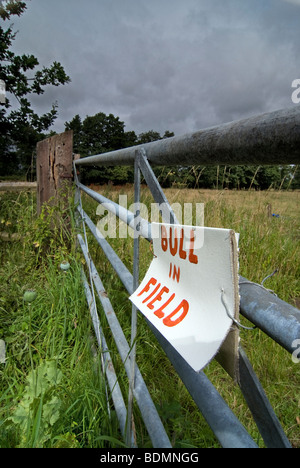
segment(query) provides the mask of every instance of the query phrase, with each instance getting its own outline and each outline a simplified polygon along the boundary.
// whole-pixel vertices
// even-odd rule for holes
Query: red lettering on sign
[[[147,305],[148,308],[152,310],[154,308],[153,303],[157,301],[161,301],[162,295],[169,292],[169,289],[167,287],[163,286],[159,292]],[[143,302],[145,302],[144,300]]]
[[[176,267],[176,265],[173,266],[172,262],[170,263],[169,272],[169,278],[171,278],[171,276],[173,280],[176,280],[179,284],[180,276],[180,267]],[[173,277],[172,277],[172,271],[173,273]]]
[[[172,256],[175,256],[177,252],[178,247],[177,230],[178,229],[174,228],[174,245],[173,244],[173,238],[172,240],[173,234],[173,230],[171,227],[170,230],[170,238],[169,242],[170,248],[170,252]]]
[[[173,257],[178,254],[180,258],[184,260],[188,258],[189,262],[194,264],[198,264],[198,256],[194,252],[195,234],[193,229],[191,229],[190,234],[190,243],[187,256],[187,251],[185,251],[183,247],[184,239],[184,229],[181,229],[179,237],[178,232],[176,227],[171,226],[167,229],[169,229],[169,237],[166,226],[161,225],[161,247],[164,253],[169,249],[170,253]],[[180,239],[178,243],[178,238]]]
[[[183,299],[177,307],[170,313],[165,317],[165,313],[163,312],[166,308],[175,298],[175,293],[172,293],[168,298],[165,303],[153,312],[159,319],[163,319],[164,325],[171,327],[175,326],[183,320],[187,314],[189,309],[189,304],[187,300]],[[138,296],[149,292],[151,285],[155,286],[151,293],[141,302],[145,303],[151,301],[146,305],[150,310],[154,310],[154,303],[157,301],[161,301],[164,294],[168,294],[170,292],[168,287],[164,286],[161,287],[161,283],[157,283],[156,279],[152,277],[144,287],[138,294]]]
[[[184,299],[173,312],[163,319],[163,322],[166,326],[171,327],[175,326],[183,320],[187,314],[189,309],[189,303]],[[180,316],[174,320],[171,319],[182,309],[184,309],[183,310]]]
[[[143,300],[143,303],[147,302],[153,295],[157,292],[161,285],[161,283],[158,283],[154,290],[150,293],[150,295]]]
[[[166,227],[163,225],[161,225],[161,246],[163,251],[167,251],[168,246],[167,235]]]
[[[174,298],[175,297],[175,293],[173,293],[170,297],[160,308],[153,312],[159,318],[163,318],[165,314],[162,312]]]
[[[173,280],[177,279],[175,280],[178,282],[179,282],[180,276],[180,267],[177,268],[175,264],[173,270]]]
[[[179,257],[183,259],[186,259],[187,254],[186,251],[183,250],[184,233],[184,231],[182,228],[181,230],[180,244],[179,251]]]
[[[198,258],[194,253],[194,244],[195,238],[194,233],[195,232],[191,231],[190,236],[190,245],[189,260],[191,263],[196,264],[198,263]]]
[[[158,282],[157,281],[156,279],[152,277],[142,290],[140,292],[138,295],[139,296],[143,294],[144,292],[148,292],[151,284],[154,285]]]

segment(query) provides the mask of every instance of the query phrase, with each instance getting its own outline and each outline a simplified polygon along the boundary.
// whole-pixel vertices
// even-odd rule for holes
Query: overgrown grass
[[[73,234],[65,227],[72,224],[71,208],[66,210],[54,204],[42,213],[40,217],[36,216],[35,196],[29,193],[1,194],[1,214],[2,230],[17,234],[18,239],[10,242],[0,240],[0,338],[6,342],[6,363],[0,365],[0,447],[88,447],[119,446],[119,435],[114,412],[109,414],[105,393],[104,382],[99,367],[99,359],[95,361],[91,354],[90,340],[93,335],[80,275],[81,263],[75,248]],[[30,304],[23,300],[23,293],[33,287],[37,293],[37,298]],[[70,269],[65,272],[58,267],[63,260],[70,262]]]
[[[277,273],[263,284],[268,288],[274,290],[279,297],[295,306],[299,303],[300,294],[299,267],[300,241],[299,192],[276,192],[188,190],[169,189],[164,192],[171,203],[196,202],[205,204],[205,225],[217,227],[231,228],[240,233],[240,274],[252,281],[260,283],[265,277],[278,268]],[[215,438],[154,338],[145,325],[143,318],[139,316],[138,329],[137,361],[156,404],[167,427],[173,444],[178,447],[192,446],[201,447],[211,447],[218,446]],[[299,418],[300,414],[300,394],[299,389],[300,365],[294,364],[288,353],[258,329],[251,331],[242,330],[240,334],[242,344],[293,447],[300,446]],[[221,367],[214,361],[204,370],[257,443],[263,448],[264,444],[239,389]],[[115,309],[129,339],[130,335],[130,305],[120,283],[104,256],[90,238],[91,248],[96,262]],[[108,240],[132,272],[132,250],[129,246],[133,240],[115,238]],[[103,187],[101,193],[117,201],[120,193],[128,195],[128,206],[133,202],[133,193],[130,187],[113,188]],[[152,254],[147,241],[141,240],[141,254],[140,269],[142,278],[151,262]],[[84,199],[85,208],[96,223],[99,218],[96,214],[97,204],[88,199]],[[145,187],[142,191],[142,202],[148,206],[154,201]],[[141,432],[142,444],[148,444],[146,435]],[[242,324],[250,325],[247,320],[241,317]]]
[[[6,341],[6,364],[0,364],[0,447],[117,447],[122,444],[114,411],[108,412],[104,384],[99,367],[99,361],[95,363],[90,351],[91,323],[82,287],[80,275],[82,256],[76,251],[74,238],[65,227],[67,223],[72,225],[72,212],[60,206],[53,206],[48,214],[44,213],[38,218],[35,213],[35,197],[32,193],[0,194],[0,230],[17,234],[20,238],[11,242],[0,240],[0,338]],[[240,233],[240,274],[257,283],[278,268],[277,272],[265,285],[276,292],[281,298],[294,305],[300,298],[299,269],[298,261],[300,250],[299,192],[242,192],[171,189],[164,191],[171,203],[180,202],[205,203],[205,225],[232,228]],[[137,362],[166,428],[174,447],[219,447],[216,439],[140,315],[138,321]],[[252,331],[241,330],[241,342],[293,446],[300,447],[300,399],[299,388],[300,364],[294,364],[289,354],[257,329]],[[126,336],[130,342],[131,306],[126,292],[93,238],[88,234],[90,250]],[[204,370],[259,445],[264,445],[238,388],[215,361]],[[125,399],[128,389],[128,383],[104,317],[101,320]],[[132,239],[116,239],[109,241],[131,271],[132,269]],[[151,444],[137,407],[134,406],[134,417],[138,446],[150,448]],[[101,192],[118,201],[119,193],[128,194],[128,204],[133,202],[132,187],[113,188],[104,186]],[[151,262],[152,255],[148,242],[141,239],[141,279]],[[96,223],[99,218],[96,214],[97,204],[84,197],[84,207]],[[29,288],[36,288],[38,298],[30,305],[23,301],[23,292]],[[143,202],[149,205],[153,200],[147,189],[142,189]],[[68,260],[72,268],[65,273],[58,267],[63,260]],[[268,216],[270,203],[272,212],[280,217]]]

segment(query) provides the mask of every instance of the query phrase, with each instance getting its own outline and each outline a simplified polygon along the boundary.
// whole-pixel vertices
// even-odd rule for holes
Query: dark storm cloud
[[[36,108],[47,111],[51,102],[59,101],[59,116],[55,125],[56,131],[64,131],[64,122],[79,114],[83,117],[99,112],[112,113],[125,122],[127,131],[133,129],[138,133],[152,129],[162,133],[166,130],[174,131],[177,135],[212,125],[292,105],[291,98],[291,82],[300,75],[298,56],[300,6],[297,0],[187,0],[88,0],[84,2],[75,0],[30,0],[27,12],[14,22],[19,32],[16,42],[18,53],[34,53],[40,60],[41,65],[47,66],[54,60],[60,61],[72,79],[72,83],[63,87],[49,89],[44,96],[33,99]]]

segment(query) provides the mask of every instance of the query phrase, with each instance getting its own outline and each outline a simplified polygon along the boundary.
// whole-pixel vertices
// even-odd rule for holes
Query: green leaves
[[[62,66],[59,62],[54,62],[49,68],[43,67],[42,71],[37,71],[34,77],[33,83],[31,87],[31,92],[38,94],[43,94],[44,90],[42,86],[50,85],[57,86],[70,82],[70,78],[66,74]]]
[[[32,370],[29,374],[27,378],[27,391],[28,395],[32,398],[36,398],[42,395],[46,395],[47,391],[53,390],[53,386],[57,386],[61,382],[62,376],[61,371],[57,368],[57,364],[55,360],[50,360],[41,362],[37,369]]]
[[[0,152],[1,156],[0,167],[0,172],[4,174],[15,173],[18,163],[22,166],[30,165],[33,152],[37,142],[42,137],[41,133],[48,130],[53,123],[57,115],[57,103],[53,104],[49,112],[39,115],[33,111],[29,98],[32,94],[42,95],[46,86],[57,86],[66,84],[70,82],[70,78],[65,72],[63,66],[55,60],[50,66],[37,70],[39,63],[38,59],[32,54],[16,55],[12,49],[12,45],[16,35],[10,26],[6,30],[0,22],[0,78],[5,82],[7,95],[5,102],[0,105]],[[16,1],[9,1],[4,6],[0,3],[0,17],[4,20],[9,19],[11,15],[21,15],[26,9],[26,2]],[[10,95],[13,95],[19,104],[18,108],[9,113],[10,103]]]
[[[61,400],[54,394],[63,377],[62,372],[57,368],[57,364],[55,360],[50,360],[46,361],[42,361],[39,366],[28,374],[26,387],[22,399],[9,419],[7,420],[20,427],[21,439],[20,447],[42,447],[43,443],[50,438],[50,434],[49,430],[59,418],[60,414]]]
[[[4,7],[2,3],[0,5],[0,16],[3,20],[10,19],[10,16],[15,15],[19,16],[24,12],[27,7],[25,2],[24,1],[16,0],[9,0]]]

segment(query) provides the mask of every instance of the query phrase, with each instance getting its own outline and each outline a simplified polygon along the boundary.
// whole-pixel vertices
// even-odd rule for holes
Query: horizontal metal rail
[[[292,354],[295,350],[293,343],[295,340],[300,338],[300,310],[287,303],[268,291],[260,285],[249,281],[241,276],[239,281],[240,291],[240,308],[242,315],[262,330],[276,342]]]
[[[102,195],[92,190],[80,183],[78,183],[77,186],[92,198],[102,204],[104,207],[106,209],[117,216],[120,220],[124,222],[135,231],[136,220],[135,219],[134,213],[130,211],[116,203],[108,199]],[[151,239],[151,224],[141,218],[140,219],[139,235],[140,235],[150,241]]]
[[[295,339],[299,339],[300,333],[300,310],[283,301],[270,292],[265,288],[240,276],[240,310],[241,314],[255,325],[261,329],[276,342],[292,354],[294,352],[293,343]],[[81,184],[77,186],[100,203],[104,199],[106,209],[114,213],[118,216],[118,212],[115,207],[115,203],[97,193]],[[97,235],[97,231],[89,217],[85,214],[87,220],[87,224],[94,232],[95,236],[102,248],[109,249],[109,254],[107,256],[111,262],[120,260],[106,241]],[[143,220],[142,228],[138,233],[147,240],[151,242],[151,224]],[[122,220],[133,228],[133,220],[134,214],[122,206],[122,211]],[[123,274],[131,275],[129,271],[124,270]]]
[[[136,365],[135,374],[135,380],[134,395],[139,407],[152,442],[156,448],[171,448],[172,446],[166,433],[142,376],[138,367]],[[78,234],[78,239],[86,261],[90,263],[91,267],[92,277],[99,299],[100,300],[116,344],[121,358],[123,362],[128,378],[130,375],[130,349],[118,320],[114,311],[111,303],[106,293],[99,275],[92,260],[89,258],[85,243],[82,237]]]
[[[115,252],[113,248],[109,244],[102,236],[99,236],[99,232],[94,224],[90,218],[85,212],[78,207],[78,210],[82,218],[86,223],[94,237],[110,262],[113,268],[118,271],[119,276],[128,293],[132,295],[133,287],[133,282],[132,275]]]
[[[257,448],[256,444],[235,415],[207,377],[203,372],[198,373],[193,370],[163,336],[153,327],[149,321],[145,319],[148,325],[188,390],[196,404],[220,443],[225,448]],[[106,314],[108,321],[114,321],[114,323],[109,323],[114,334],[117,329],[117,334],[115,340],[118,347],[125,366],[129,366],[128,357],[129,347],[121,329],[110,304],[110,306]],[[113,265],[117,274],[130,294],[133,294],[132,279],[124,277],[120,271],[120,264],[113,263]],[[101,285],[99,289],[99,276],[93,263],[91,261],[93,275],[93,279],[96,280],[95,285],[97,290],[101,290]],[[84,243],[80,235],[79,238],[81,248],[85,253]],[[102,245],[108,242],[104,239],[102,239]],[[96,229],[91,229],[92,234],[96,233]],[[143,391],[139,397],[145,398]],[[103,296],[99,295],[101,302],[103,301]],[[141,386],[136,383],[136,389]],[[139,407],[144,408],[145,404]],[[124,348],[126,351],[124,355]]]
[[[104,362],[105,372],[111,395],[117,416],[119,423],[120,431],[125,439],[125,432],[127,413],[126,407],[116,374],[108,348],[103,332],[101,328],[95,305],[90,288],[89,287],[87,279],[83,271],[82,276],[85,293],[91,316],[100,353],[100,355]],[[134,445],[134,440],[132,440],[132,445]]]
[[[134,281],[138,267],[137,242],[140,236],[152,242],[151,224],[139,216],[140,188],[140,173],[142,172],[155,200],[159,205],[163,218],[170,217],[168,222],[177,223],[176,218],[154,174],[150,165],[174,165],[189,166],[194,164],[201,165],[237,165],[300,164],[300,107],[295,107],[214,127],[180,137],[176,137],[81,159],[74,162],[76,166],[135,165],[135,213],[130,211],[80,183],[76,176],[77,195],[83,191],[132,228],[135,241],[134,254],[134,275],[132,275],[83,209],[81,203],[77,209],[104,252],[130,295],[136,288]],[[145,319],[150,328],[220,443],[224,447],[257,447],[254,441],[203,372],[196,373],[149,321]],[[262,330],[290,353],[294,352],[293,343],[300,335],[300,311],[279,299],[262,286],[240,277],[240,313]],[[145,423],[152,441],[155,447],[169,447],[170,443],[140,374],[129,346],[103,287],[98,272],[89,256],[89,267],[92,271],[91,280],[95,286],[130,382],[132,383],[135,368],[135,386],[130,386],[138,403]],[[239,352],[239,372],[238,383],[266,445],[270,447],[290,447],[290,444],[270,403],[241,346]],[[79,234],[79,241],[85,256],[89,255],[83,240]],[[122,426],[124,425],[124,403],[122,399]],[[128,414],[132,414],[128,400]]]
[[[183,166],[198,165],[253,165],[300,164],[300,105],[295,107],[276,111],[249,118],[212,127],[181,136],[177,136],[141,145],[79,159],[75,162],[76,166],[133,165],[135,160],[136,151],[143,148],[151,165],[179,165]]]

